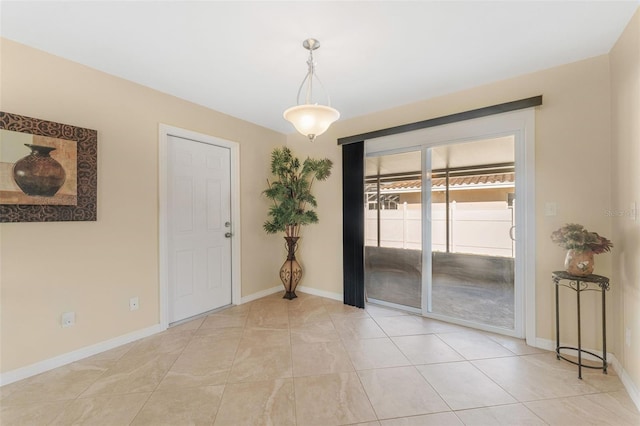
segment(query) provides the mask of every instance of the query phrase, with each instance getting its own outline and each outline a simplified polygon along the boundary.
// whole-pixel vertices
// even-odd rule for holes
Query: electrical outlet
[[[131,298],[129,303],[130,311],[138,310],[139,308],[139,299],[136,295],[136,297]]]
[[[545,216],[556,216],[557,214],[557,203],[553,202],[546,202],[545,205]]]
[[[71,326],[75,325],[76,318],[75,317],[75,312],[64,312],[61,317],[61,324],[63,328],[71,327]]]
[[[631,345],[631,329],[629,328],[625,328],[625,342],[626,346],[630,347]]]

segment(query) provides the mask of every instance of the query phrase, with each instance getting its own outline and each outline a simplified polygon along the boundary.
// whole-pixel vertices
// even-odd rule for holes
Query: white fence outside
[[[505,201],[456,203],[455,201],[450,204],[450,226],[451,252],[509,257],[514,257],[514,244],[509,234],[513,224],[513,213]],[[380,210],[380,246],[420,250],[422,246],[421,233],[421,205],[404,203],[396,210]],[[444,203],[432,203],[432,246],[434,251],[446,251],[446,212]],[[377,210],[367,210],[365,212],[365,246],[377,246]]]

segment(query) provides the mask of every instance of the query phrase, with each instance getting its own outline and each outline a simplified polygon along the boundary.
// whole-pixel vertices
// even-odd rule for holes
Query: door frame
[[[535,109],[527,108],[413,131],[365,140],[365,155],[383,151],[387,154],[422,150],[423,161],[427,160],[426,149],[452,142],[470,141],[485,137],[497,137],[511,134],[515,135],[516,194],[521,194],[516,199],[516,223],[521,225],[515,228],[517,260],[515,274],[522,284],[520,291],[516,290],[515,299],[516,311],[521,315],[516,315],[513,333],[505,333],[492,327],[484,327],[478,324],[473,325],[474,328],[498,332],[520,338],[524,337],[529,345],[535,346],[536,338],[536,307],[535,288],[536,284],[535,263],[536,244],[535,207]],[[431,271],[431,258],[423,249],[423,280]],[[423,226],[423,241],[430,241],[430,226]],[[427,188],[423,184],[423,211],[427,208],[428,197]],[[426,292],[423,290],[423,315],[434,318],[432,314],[426,315]],[[428,180],[426,168],[423,168],[423,181]],[[428,212],[424,211],[422,217],[428,217]],[[466,325],[464,321],[450,321]]]
[[[168,209],[168,137],[173,136],[230,149],[231,218],[232,224],[231,231],[233,235],[231,242],[231,304],[239,304],[241,299],[241,235],[240,212],[240,148],[239,143],[161,123],[159,127],[158,164],[159,216],[159,284],[160,324],[163,330],[169,327],[169,304],[170,300],[169,283],[168,219],[167,215]]]

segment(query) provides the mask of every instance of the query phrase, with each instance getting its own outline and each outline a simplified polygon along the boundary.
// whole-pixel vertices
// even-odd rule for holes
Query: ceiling
[[[10,39],[283,133],[292,133],[294,128],[282,118],[282,111],[296,103],[297,90],[306,72],[307,51],[300,44],[309,36],[320,40],[321,48],[316,52],[317,72],[331,96],[332,104],[346,119],[607,53],[613,45],[639,5],[640,1],[502,1],[496,2],[474,1],[277,2],[163,1],[2,1],[0,5],[0,35]]]

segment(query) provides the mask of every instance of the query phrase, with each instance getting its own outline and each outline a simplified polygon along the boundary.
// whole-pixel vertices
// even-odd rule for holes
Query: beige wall
[[[612,122],[612,211],[616,213],[612,218],[614,247],[613,258],[613,286],[617,290],[613,314],[616,340],[615,353],[637,388],[640,388],[640,216],[634,222],[630,218],[631,203],[635,202],[640,211],[640,10],[639,8],[610,53]],[[630,345],[625,345],[624,332],[628,329],[631,335]]]
[[[20,223],[0,225],[1,272],[1,371],[5,372],[154,325],[159,322],[158,241],[158,124],[163,123],[239,142],[241,147],[242,294],[247,295],[279,284],[276,272],[283,257],[272,249],[276,244],[276,237],[267,237],[261,228],[268,206],[260,194],[268,174],[268,155],[272,148],[285,142],[284,135],[24,46],[7,40],[1,40],[0,110],[98,130],[98,222],[52,223]],[[76,311],[77,325],[64,329],[59,326],[61,312]],[[140,296],[140,309],[131,313],[128,308],[129,297]]]
[[[611,237],[611,221],[604,213],[610,206],[610,115],[609,62],[607,54],[582,61],[361,117],[337,122],[313,143],[309,143],[304,137],[294,134],[288,136],[288,145],[300,156],[326,156],[337,162],[337,174],[318,190],[320,223],[304,230],[300,256],[306,268],[302,284],[329,292],[342,293],[342,223],[341,178],[340,174],[341,149],[335,144],[338,138],[543,94],[543,105],[536,110],[536,216],[537,236],[536,269],[537,337],[550,340],[555,339],[553,284],[549,281],[551,271],[562,269],[565,252],[550,241],[551,232],[567,222],[577,222],[605,236]],[[593,348],[601,347],[600,321],[598,300],[594,297],[583,301],[585,312],[592,310],[595,314],[583,316],[583,345]],[[569,343],[575,343],[574,312],[574,297],[563,300],[563,333]],[[596,258],[596,273],[610,275],[611,254],[602,254]],[[558,202],[558,214],[554,217],[544,217],[544,203],[548,201]],[[336,104],[339,109],[339,94],[334,94]],[[609,309],[613,306],[611,297],[608,302]],[[612,333],[611,322],[608,328]]]

